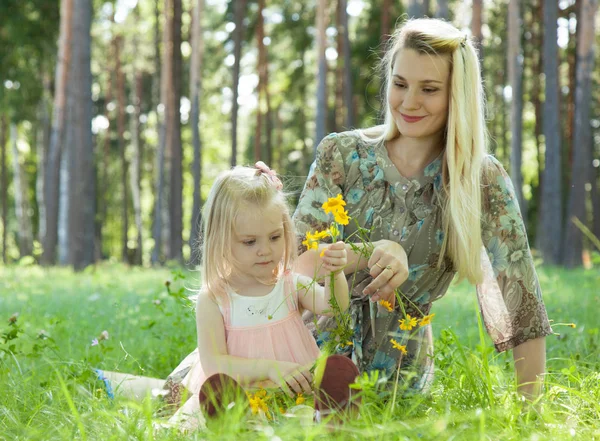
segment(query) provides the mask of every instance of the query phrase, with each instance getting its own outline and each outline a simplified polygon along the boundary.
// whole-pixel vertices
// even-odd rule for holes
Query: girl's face
[[[448,116],[450,80],[450,64],[448,56],[439,56],[419,53],[411,49],[401,49],[396,55],[392,71],[391,81],[388,93],[388,105],[396,125],[401,135],[411,138],[437,138],[444,132]]]
[[[280,263],[284,254],[285,246],[283,216],[281,209],[271,202],[266,206],[258,206],[254,204],[249,204],[241,210],[234,222],[232,253],[235,263],[237,278],[243,281],[252,279],[269,280]]]

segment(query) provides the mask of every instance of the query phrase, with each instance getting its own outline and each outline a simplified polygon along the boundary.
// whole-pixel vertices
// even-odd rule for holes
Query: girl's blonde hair
[[[220,295],[224,293],[231,275],[237,266],[232,253],[232,246],[234,238],[234,224],[237,217],[248,210],[254,209],[258,210],[274,207],[281,210],[284,231],[283,238],[285,242],[283,259],[273,275],[279,279],[285,270],[291,268],[296,257],[295,233],[284,193],[275,186],[272,177],[255,168],[237,166],[218,175],[210,191],[202,211],[202,218],[203,228],[201,240],[202,258],[202,282],[203,288],[213,295]]]
[[[400,135],[387,102],[387,97],[392,85],[392,73],[396,56],[401,49],[411,49],[425,55],[448,55],[450,62],[450,83],[449,106],[445,137],[445,148],[443,158],[442,178],[444,194],[443,217],[444,239],[438,265],[447,253],[458,273],[459,280],[466,278],[472,283],[478,283],[482,281],[481,257],[481,178],[483,162],[487,152],[487,138],[484,109],[485,99],[477,52],[468,37],[448,22],[436,19],[414,19],[406,22],[396,30],[389,42],[389,47],[381,63],[386,90],[386,97],[383,101],[384,125],[362,131],[363,138],[376,143],[392,140]]]

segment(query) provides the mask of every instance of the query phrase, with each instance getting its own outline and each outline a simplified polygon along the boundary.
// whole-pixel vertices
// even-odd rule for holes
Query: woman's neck
[[[403,175],[409,178],[420,175],[428,164],[430,164],[433,160],[439,156],[443,149],[443,144],[442,135],[438,136],[426,138],[408,138],[401,135],[385,143],[389,157]]]

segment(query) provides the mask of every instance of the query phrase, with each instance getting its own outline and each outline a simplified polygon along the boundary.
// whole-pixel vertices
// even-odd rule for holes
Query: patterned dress
[[[302,242],[306,232],[327,228],[330,218],[321,210],[321,205],[330,197],[342,194],[347,204],[348,215],[370,231],[370,241],[386,239],[401,243],[408,257],[409,277],[399,289],[408,299],[391,312],[372,304],[361,292],[372,280],[366,269],[348,277],[352,292],[350,311],[354,331],[353,356],[361,371],[378,370],[388,376],[394,373],[399,362],[403,371],[410,368],[415,374],[408,385],[411,391],[425,390],[431,381],[433,372],[431,325],[419,327],[410,331],[400,331],[397,321],[405,317],[401,310],[417,318],[430,313],[433,302],[444,295],[456,272],[449,258],[444,258],[438,267],[438,259],[444,237],[442,225],[442,155],[425,167],[422,176],[410,179],[403,177],[390,159],[383,143],[375,144],[364,141],[357,131],[329,135],[321,142],[293,217],[298,233],[298,243]],[[486,328],[498,351],[505,351],[529,340],[552,334],[546,313],[523,222],[510,178],[499,162],[489,155],[484,162],[482,200],[482,262],[485,280],[477,288],[478,301]],[[408,353],[400,358],[400,352],[392,347],[391,338],[403,345],[407,345]],[[341,232],[345,240],[357,230],[352,220]],[[324,318],[318,322],[320,336],[333,322]]]

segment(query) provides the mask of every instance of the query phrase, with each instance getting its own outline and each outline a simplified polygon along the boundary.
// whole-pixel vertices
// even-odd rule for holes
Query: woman
[[[510,178],[497,160],[487,154],[482,82],[476,51],[467,37],[449,23],[431,18],[407,21],[393,36],[382,64],[386,96],[384,101],[385,123],[380,126],[327,136],[320,144],[294,216],[300,244],[306,232],[327,228],[328,219],[319,207],[330,197],[342,194],[349,214],[360,227],[369,229],[373,251],[364,258],[347,245],[349,265],[345,271],[353,285],[350,311],[354,327],[353,356],[361,371],[380,370],[391,376],[399,362],[403,368],[413,367],[417,373],[409,386],[414,390],[425,390],[433,377],[431,325],[403,331],[398,329],[398,320],[429,315],[433,302],[443,296],[455,275],[476,285],[480,307],[488,331],[498,351],[513,349],[519,389],[527,398],[539,393],[540,377],[545,371],[545,336],[552,333],[547,317],[524,226]],[[392,301],[398,287],[404,300],[390,312],[373,303],[381,300]],[[357,231],[352,220],[342,233],[345,239]],[[396,348],[399,342],[408,347],[406,356]],[[319,321],[319,327],[325,330],[331,323]]]

